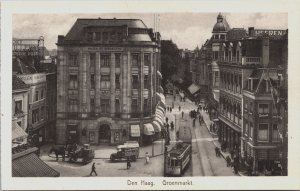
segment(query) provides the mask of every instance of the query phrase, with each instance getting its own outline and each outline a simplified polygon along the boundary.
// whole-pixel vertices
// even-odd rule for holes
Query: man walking
[[[97,173],[95,169],[96,169],[95,166],[95,161],[92,166],[92,169],[90,175],[91,176],[92,176],[92,172],[93,174],[94,172],[97,177]]]
[[[130,159],[131,158],[127,157],[127,169],[130,169],[131,165]]]
[[[183,110],[182,113],[182,119],[184,115],[184,114]]]

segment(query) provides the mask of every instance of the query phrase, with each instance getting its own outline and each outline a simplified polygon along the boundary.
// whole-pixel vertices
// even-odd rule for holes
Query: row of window
[[[220,74],[221,88],[223,88],[227,90],[232,91],[235,93],[240,93],[241,95],[242,80],[242,76],[240,75],[234,74],[227,72],[222,72],[221,70]]]
[[[110,113],[110,99],[100,99],[100,103],[101,113]],[[69,112],[78,112],[78,103],[79,103],[78,99],[69,99]],[[131,107],[132,113],[136,113],[140,112],[138,106],[138,99],[132,99]],[[120,107],[120,101],[119,99],[115,99],[115,111],[116,113],[120,113],[121,112]],[[95,100],[96,99],[92,98],[90,100],[90,109],[92,113],[95,112]],[[150,110],[149,107],[149,101],[148,99],[144,99],[144,111],[146,112]]]
[[[257,139],[259,141],[269,141],[269,133],[272,133],[272,137],[271,135],[272,141],[276,142],[280,141],[280,137],[279,135],[278,128],[277,124],[274,124],[273,123],[271,131],[269,128],[269,124],[265,123],[260,123],[262,124],[258,124]],[[250,138],[253,138],[254,134],[254,130],[253,123],[251,122],[247,123],[249,122],[245,121],[244,128],[244,134]]]
[[[111,63],[111,55],[109,54],[100,54],[100,59],[101,67],[110,67]],[[69,57],[69,66],[75,66],[75,67],[79,66],[78,54],[72,53],[70,53],[68,57]],[[139,67],[141,61],[140,54],[134,53],[132,54],[131,55],[131,63],[133,67]],[[96,64],[96,53],[90,53],[89,56],[90,66],[91,68],[95,68]],[[150,66],[151,58],[149,53],[145,53],[147,54],[144,54],[144,65],[146,66]],[[121,55],[120,53],[116,53],[115,56],[115,67],[120,67],[121,59]]]
[[[90,42],[94,41],[95,42],[107,42],[111,41],[118,42],[122,42],[123,36],[123,32],[109,31],[99,31],[95,32],[87,32],[86,35],[86,40]]]
[[[258,104],[258,111],[257,109],[259,117],[269,116],[270,112],[270,105],[266,103],[267,104]],[[245,114],[246,113],[250,112],[248,113],[252,114],[253,110],[253,103],[251,102],[249,103],[245,101],[244,110]],[[277,115],[277,111],[275,107],[271,108],[273,109],[273,115]],[[248,109],[248,104],[250,105]]]
[[[213,60],[223,61],[230,62],[240,62],[241,57],[240,52],[239,50],[235,51],[228,50],[226,51],[213,51],[212,57],[213,55]]]
[[[32,124],[34,124],[40,122],[42,120],[44,120],[45,116],[45,107],[43,106],[40,108],[39,108],[32,110]]]
[[[100,84],[100,88],[103,89],[110,89],[110,76],[108,75],[101,75]],[[69,88],[72,89],[77,89],[78,87],[78,78],[77,74],[70,74],[69,77]],[[139,79],[139,75],[135,74],[137,75],[132,75],[132,89],[139,89],[140,82]],[[120,75],[116,74],[115,77],[115,87],[116,89],[120,89]],[[149,77],[148,75],[144,75],[144,89],[148,89],[150,84],[149,83]],[[95,89],[95,75],[91,73],[90,78],[91,89]]]

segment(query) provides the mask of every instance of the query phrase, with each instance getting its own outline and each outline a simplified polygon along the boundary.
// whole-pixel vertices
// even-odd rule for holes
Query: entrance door
[[[99,131],[99,143],[110,143],[111,135],[110,126],[108,124],[104,124],[100,126]]]

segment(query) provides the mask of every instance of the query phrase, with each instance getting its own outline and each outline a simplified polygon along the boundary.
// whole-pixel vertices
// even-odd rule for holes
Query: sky
[[[139,13],[110,13],[103,14],[13,14],[13,38],[38,38],[43,35],[45,39],[45,45],[47,49],[56,49],[57,35],[66,35],[67,33],[75,22],[77,18],[134,18],[143,20],[148,28],[154,28],[154,14],[147,13],[143,14]],[[178,48],[191,50],[205,43],[206,39],[210,38],[213,27],[216,22],[218,13],[190,13],[159,13],[159,19],[158,30],[161,34],[163,40],[171,40],[177,44]],[[231,28],[244,28],[248,31],[248,27],[254,27],[258,29],[288,29],[288,15],[285,13],[222,13],[226,18]]]

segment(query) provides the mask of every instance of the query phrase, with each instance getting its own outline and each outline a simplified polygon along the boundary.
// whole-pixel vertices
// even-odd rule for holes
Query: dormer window
[[[93,33],[91,32],[87,32],[87,41],[92,41],[93,39]]]

